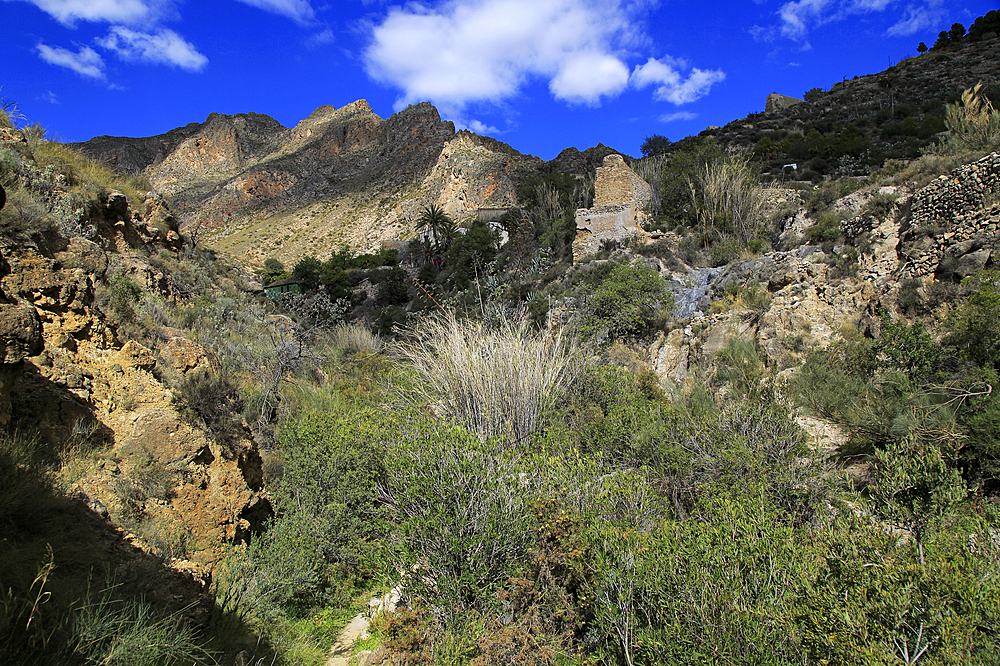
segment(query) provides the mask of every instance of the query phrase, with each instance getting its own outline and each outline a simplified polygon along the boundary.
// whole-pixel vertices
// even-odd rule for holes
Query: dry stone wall
[[[901,277],[920,277],[933,274],[939,277],[965,277],[987,266],[1000,246],[1000,202],[996,201],[1000,193],[1000,153],[993,153],[973,163],[960,167],[947,176],[942,176],[913,195],[908,204],[909,213],[900,226],[899,254],[902,261]]]

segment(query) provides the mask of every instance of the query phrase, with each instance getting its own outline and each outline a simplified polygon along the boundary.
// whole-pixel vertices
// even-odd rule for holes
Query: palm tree
[[[418,232],[426,229],[430,231],[434,241],[435,253],[440,253],[440,248],[439,238],[443,232],[446,236],[454,227],[454,223],[448,214],[439,206],[434,203],[423,209],[418,216],[416,228]]]

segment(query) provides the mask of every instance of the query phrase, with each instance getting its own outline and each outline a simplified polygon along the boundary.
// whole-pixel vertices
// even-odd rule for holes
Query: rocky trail
[[[357,640],[362,640],[368,636],[369,621],[367,615],[363,612],[355,616],[340,633],[336,642],[332,647],[325,666],[347,666],[353,653],[353,646]]]

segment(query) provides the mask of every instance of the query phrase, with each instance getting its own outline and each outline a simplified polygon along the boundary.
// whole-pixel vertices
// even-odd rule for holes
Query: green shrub
[[[462,624],[464,614],[474,611],[486,617],[497,617],[502,611],[496,594],[519,566],[523,565],[531,542],[531,523],[526,494],[529,481],[521,476],[517,455],[494,440],[483,441],[461,428],[436,426],[426,422],[411,422],[394,441],[387,459],[387,477],[379,492],[399,526],[393,536],[400,546],[397,570],[403,572],[410,594],[448,627]]]
[[[640,334],[646,331],[658,311],[673,309],[673,297],[665,282],[658,272],[648,267],[619,264],[614,266],[606,277],[586,300],[586,310],[582,330],[590,336],[603,334],[612,339]]]
[[[108,281],[110,305],[117,320],[121,322],[132,322],[135,318],[134,307],[139,301],[143,293],[142,287],[128,276],[122,273],[118,273],[111,276]]]

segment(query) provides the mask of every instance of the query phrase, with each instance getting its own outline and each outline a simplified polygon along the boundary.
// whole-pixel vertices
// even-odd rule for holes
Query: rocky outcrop
[[[87,205],[83,228],[91,236],[66,239],[53,232],[37,241],[7,245],[0,260],[0,420],[37,433],[53,452],[82,447],[97,454],[97,465],[74,474],[75,487],[90,504],[158,553],[186,552],[195,563],[212,564],[224,542],[244,539],[268,518],[271,506],[262,495],[262,461],[248,431],[242,430],[220,441],[179,412],[164,377],[182,381],[186,375],[213,370],[218,364],[209,352],[174,329],[159,330],[160,354],[122,335],[115,320],[110,318],[108,271],[127,276],[154,293],[177,296],[170,279],[154,266],[146,255],[177,247],[181,240],[168,208],[155,196],[146,201],[144,217],[134,212],[123,195],[113,192]]]
[[[852,270],[845,274],[840,267],[848,260],[844,247],[802,246],[729,265],[711,280],[711,288],[689,313],[690,320],[680,327],[660,336],[648,350],[650,364],[660,376],[675,382],[685,382],[692,366],[711,371],[715,355],[734,335],[755,338],[770,363],[783,367],[797,366],[804,347],[829,344],[844,326],[856,326],[877,335],[880,312],[896,313],[896,295],[904,279],[956,281],[994,264],[994,253],[1000,246],[1000,204],[996,200],[1000,185],[1000,154],[995,153],[940,178],[915,193],[889,188],[853,194],[835,203],[838,208],[859,213],[842,224],[844,234],[866,245]],[[755,310],[743,308],[711,312],[710,304],[723,298],[728,287],[755,285],[765,289],[771,301]],[[882,212],[861,213],[864,203],[876,195],[899,198]],[[687,282],[692,290],[698,283],[693,273],[679,276],[675,282]],[[796,215],[787,224],[798,224]]]
[[[772,93],[767,96],[765,108],[765,113],[777,112],[803,102],[804,100],[776,93]]]
[[[0,286],[0,425],[6,425],[10,420],[10,409],[11,391],[24,369],[24,359],[42,352],[44,344],[41,323],[34,308],[23,300],[9,295]],[[0,254],[0,280],[10,274],[10,264]]]

